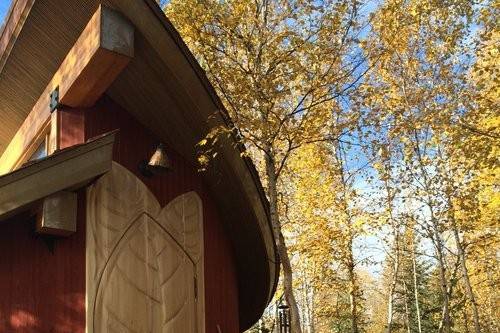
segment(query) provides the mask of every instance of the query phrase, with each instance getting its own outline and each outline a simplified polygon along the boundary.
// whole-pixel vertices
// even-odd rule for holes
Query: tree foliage
[[[499,52],[500,34],[498,23],[500,8],[496,0],[382,0],[378,1],[310,0],[171,0],[164,9],[215,87],[233,123],[231,128],[214,127],[200,143],[200,161],[205,165],[217,156],[219,136],[234,133],[247,148],[262,177],[270,203],[273,228],[283,269],[280,291],[291,306],[294,332],[498,332],[500,318],[498,261],[500,201],[500,158]],[[277,326],[271,312],[254,331]]]

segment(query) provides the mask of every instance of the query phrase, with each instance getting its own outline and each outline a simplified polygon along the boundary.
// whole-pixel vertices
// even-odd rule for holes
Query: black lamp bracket
[[[49,103],[50,111],[51,113],[55,111],[55,110],[64,106],[61,102],[60,104],[60,99],[59,86],[57,86],[50,94],[50,105]]]

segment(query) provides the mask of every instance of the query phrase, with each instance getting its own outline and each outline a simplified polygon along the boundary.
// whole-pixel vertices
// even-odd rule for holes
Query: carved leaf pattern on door
[[[202,211],[200,198],[193,191],[179,196],[162,209],[154,196],[141,181],[119,164],[114,163],[111,171],[89,188],[87,198],[87,332],[145,332],[149,333],[162,332],[203,332],[203,297],[196,297],[195,288],[203,291],[202,228]]]

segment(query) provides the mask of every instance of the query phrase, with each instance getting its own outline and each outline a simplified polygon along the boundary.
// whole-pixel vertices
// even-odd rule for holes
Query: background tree
[[[250,149],[255,161],[262,161],[261,173],[265,181],[267,194],[270,202],[271,219],[283,272],[283,280],[286,299],[291,308],[293,332],[301,332],[299,312],[293,289],[293,277],[290,256],[282,231],[282,223],[278,205],[280,176],[294,150],[311,143],[337,140],[352,128],[353,116],[338,106],[338,99],[352,91],[363,74],[364,58],[360,52],[356,52],[356,40],[362,28],[358,8],[358,2],[327,0],[319,2],[310,0],[253,1],[241,0],[224,1],[206,0],[173,0],[166,7],[166,12],[208,74],[234,123],[234,128],[216,128],[207,136],[209,146],[219,135],[234,131],[244,144]]]
[[[296,258],[294,266],[300,269],[305,264],[313,264],[314,269],[308,281],[314,288],[315,303],[321,306],[311,312],[317,320],[313,322],[319,329],[324,328],[326,332],[362,331],[366,321],[362,282],[366,275],[358,267],[367,260],[357,256],[357,242],[370,230],[372,217],[363,207],[364,198],[356,189],[355,185],[362,173],[362,168],[354,167],[353,162],[347,157],[345,143],[326,143],[322,142],[299,148],[285,170],[284,179],[292,193],[288,193],[291,205],[286,208],[287,223],[285,229],[292,244],[291,251]]]
[[[165,10],[207,73],[233,121],[232,128],[214,128],[200,144],[202,148],[201,162],[206,163],[217,156],[217,140],[222,135],[235,134],[248,149],[248,154],[257,165],[270,201],[272,224],[283,269],[283,291],[292,310],[293,332],[499,332],[499,308],[498,231],[500,211],[500,173],[499,54],[498,3],[494,0],[383,0],[375,2],[320,0],[171,0]],[[272,321],[272,310],[254,331],[263,331]]]
[[[495,54],[491,47],[495,29],[491,23],[491,17],[483,12],[491,12],[495,6],[475,7],[468,1],[455,1],[447,4],[430,1],[386,1],[375,11],[371,35],[366,42],[370,51],[377,45],[386,51],[376,60],[377,64],[364,84],[361,104],[366,107],[369,126],[374,133],[374,146],[396,146],[401,150],[399,179],[403,179],[402,192],[413,204],[409,206],[418,212],[418,229],[433,243],[441,293],[442,312],[439,331],[450,332],[454,326],[459,328],[459,312],[467,315],[475,333],[481,331],[480,313],[468,268],[467,257],[470,250],[469,244],[495,238],[490,234],[481,240],[474,235],[481,227],[476,200],[480,181],[472,185],[479,174],[498,164],[498,153],[495,149],[498,127],[491,112],[498,103],[498,86],[492,76],[498,71],[491,62],[482,60],[482,56],[488,58]],[[473,36],[474,22],[478,14],[485,22],[478,40]],[[471,77],[486,76],[484,83],[471,85]],[[496,193],[491,187],[492,183],[485,182],[485,186]],[[467,322],[462,329],[469,330]],[[458,216],[467,217],[459,222]]]

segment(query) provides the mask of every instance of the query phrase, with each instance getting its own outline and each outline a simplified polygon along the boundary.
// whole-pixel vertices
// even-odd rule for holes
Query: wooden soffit
[[[73,146],[55,153],[45,158],[31,162],[17,170],[0,177],[0,220],[7,218],[33,203],[48,196],[63,190],[74,190],[84,185],[96,177],[110,170],[112,159],[112,150],[115,137],[115,131],[92,140],[84,144]]]

